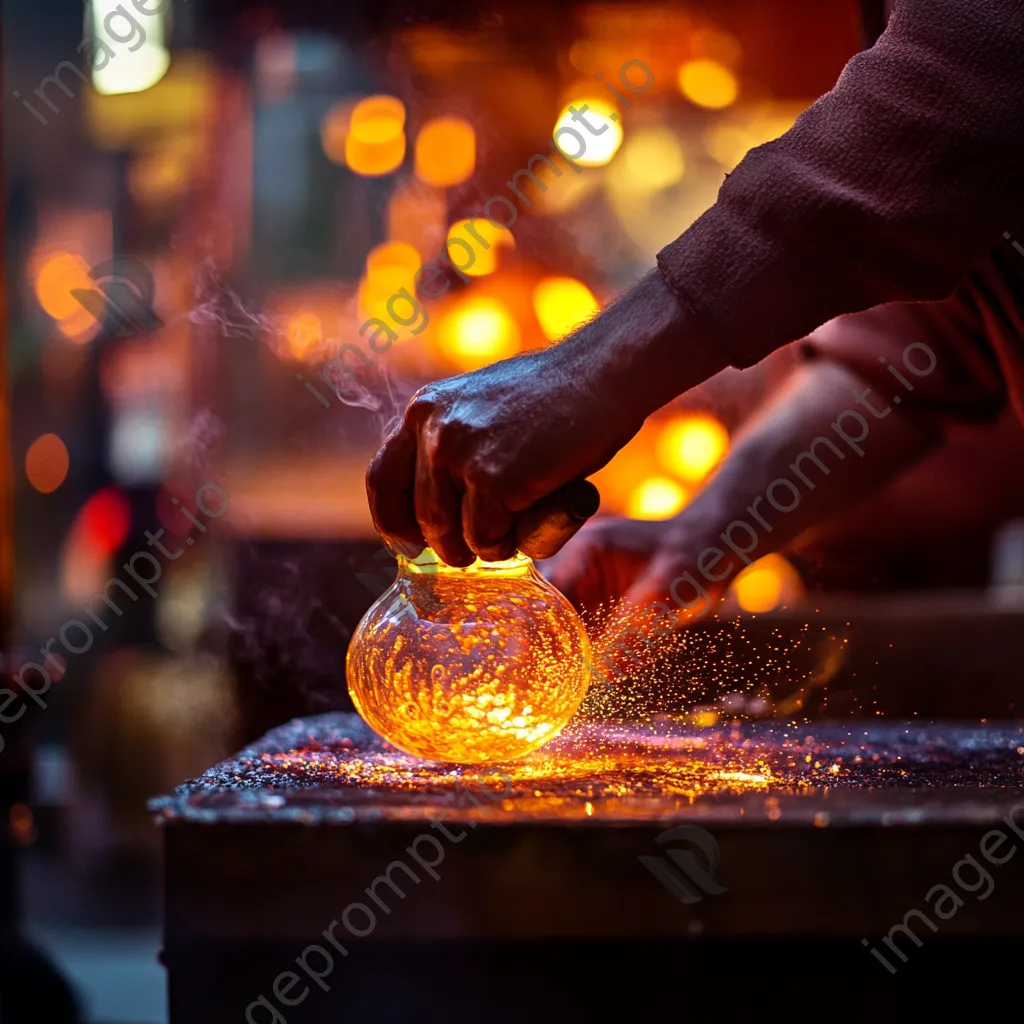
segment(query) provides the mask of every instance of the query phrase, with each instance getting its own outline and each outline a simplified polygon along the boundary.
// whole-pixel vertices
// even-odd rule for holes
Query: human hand
[[[477,556],[490,562],[510,557],[516,549],[516,518],[563,485],[596,472],[638,431],[645,417],[671,397],[720,369],[721,359],[714,352],[687,353],[681,346],[681,311],[659,274],[649,274],[609,310],[559,344],[428,385],[413,396],[400,427],[387,438],[367,471],[367,491],[374,523],[385,540],[408,551],[429,544],[448,565],[466,566]]]
[[[702,531],[685,511],[672,519],[661,521],[645,521],[619,517],[606,517],[588,523],[572,541],[555,556],[542,564],[544,574],[575,606],[591,617],[607,614],[619,604],[641,610],[658,603],[677,610],[680,622],[705,614],[726,591],[731,577],[718,581],[709,581],[696,571],[697,559],[703,549]],[[691,584],[673,584],[687,573],[698,582],[705,597]]]

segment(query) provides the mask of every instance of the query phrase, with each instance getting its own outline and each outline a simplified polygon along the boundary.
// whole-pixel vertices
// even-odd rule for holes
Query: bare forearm
[[[737,521],[748,525],[731,529],[732,550],[725,544],[727,559],[738,565],[778,550],[805,530],[842,513],[920,459],[939,439],[938,431],[927,422],[891,408],[886,413],[853,372],[840,365],[822,361],[802,368],[745,429],[730,454],[714,477],[680,516],[698,536],[721,547],[721,534]]]
[[[726,357],[703,337],[657,270],[651,270],[595,319],[560,345],[575,362],[574,375],[602,395],[609,416],[623,419],[638,428],[648,415],[726,367]]]

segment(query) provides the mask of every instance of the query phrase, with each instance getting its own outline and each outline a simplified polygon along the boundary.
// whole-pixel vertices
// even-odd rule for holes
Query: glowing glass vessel
[[[398,577],[366,613],[354,633],[347,655],[348,687],[356,708],[369,725],[401,750],[428,759],[461,763],[501,761],[522,756],[553,738],[571,718],[584,698],[590,676],[590,646],[584,626],[568,601],[538,574],[530,557],[520,554],[504,562],[477,562],[466,568],[450,568],[429,549],[412,561],[398,555]]]

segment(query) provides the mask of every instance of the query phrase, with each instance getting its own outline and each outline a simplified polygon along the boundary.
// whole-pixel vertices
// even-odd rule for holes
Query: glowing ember
[[[571,718],[584,697],[589,679],[589,644],[585,629],[569,603],[535,571],[531,560],[522,554],[504,563],[477,562],[465,569],[449,568],[429,549],[413,561],[399,557],[399,574],[394,584],[367,612],[354,634],[347,657],[348,685],[356,708],[370,726],[402,750],[429,759],[462,763],[501,761],[526,754],[553,738]]]

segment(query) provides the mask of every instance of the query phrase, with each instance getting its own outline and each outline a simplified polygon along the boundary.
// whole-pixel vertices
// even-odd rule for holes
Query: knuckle
[[[464,467],[463,473],[465,481],[482,493],[492,498],[498,493],[502,485],[503,475],[496,465],[491,461],[478,458],[471,458]]]
[[[434,410],[437,403],[434,389],[429,384],[418,389],[412,396],[407,405],[407,416],[415,418],[424,417]]]

